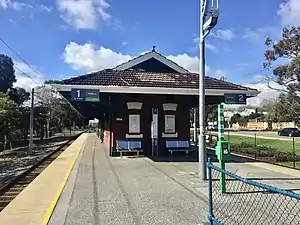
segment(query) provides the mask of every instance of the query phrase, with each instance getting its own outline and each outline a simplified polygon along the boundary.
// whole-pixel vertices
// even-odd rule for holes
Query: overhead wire
[[[12,46],[6,42],[3,38],[0,37],[0,41],[9,49],[25,64],[34,72],[38,75],[40,76],[44,76],[42,74],[35,69],[28,63],[24,60],[18,52],[14,50]],[[65,97],[56,90],[50,89],[52,93],[59,93],[60,96],[65,100],[67,104],[69,104],[74,111],[83,118],[84,118],[82,114],[68,101]],[[28,74],[15,65],[12,66],[19,71],[22,74],[30,79],[34,82],[39,85],[45,85],[38,82],[35,80]],[[35,91],[35,96],[41,99],[40,96],[38,96],[36,95],[37,93]],[[51,84],[49,85],[52,87],[53,87]]]

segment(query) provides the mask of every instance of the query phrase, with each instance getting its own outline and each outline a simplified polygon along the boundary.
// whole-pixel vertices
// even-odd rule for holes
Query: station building
[[[175,63],[159,53],[153,47],[152,51],[137,57],[114,68],[91,73],[61,81],[61,83],[53,85],[78,111],[88,119],[98,118],[104,127],[105,133],[105,140],[110,156],[114,155],[120,149],[120,145],[128,145],[128,148],[138,148],[145,156],[164,155],[168,154],[168,140],[189,142],[190,138],[190,132],[189,109],[198,107],[199,103],[199,75],[191,72]],[[240,95],[246,98],[255,97],[259,92],[255,89],[205,76],[205,102],[207,105],[212,104],[218,104],[224,102],[224,96],[228,94],[236,95]],[[81,90],[89,90],[96,91],[99,95],[97,96],[98,100],[90,102],[84,101],[74,101],[73,92],[80,94]]]

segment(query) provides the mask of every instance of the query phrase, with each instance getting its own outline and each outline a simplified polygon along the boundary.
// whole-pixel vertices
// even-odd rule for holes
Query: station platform
[[[107,147],[93,134],[82,134],[77,140],[48,167],[11,203],[0,213],[0,224],[18,225],[43,224],[54,225],[101,224],[105,225],[132,224],[140,225],[145,224],[167,224],[194,225],[207,222],[208,202],[208,191],[207,182],[199,180],[197,173],[199,164],[195,162],[174,162],[154,161],[146,157],[109,157]],[[294,190],[300,185],[300,171],[280,167],[263,163],[242,161],[227,164],[225,168],[241,176],[255,179],[279,187]]]

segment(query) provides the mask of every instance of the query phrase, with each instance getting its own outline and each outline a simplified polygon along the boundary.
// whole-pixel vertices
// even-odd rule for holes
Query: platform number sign
[[[71,89],[71,100],[74,101],[92,102],[98,102],[99,100],[99,90],[80,89]]]
[[[227,104],[246,104],[246,98],[247,100],[246,94],[225,94],[224,97],[224,103]]]

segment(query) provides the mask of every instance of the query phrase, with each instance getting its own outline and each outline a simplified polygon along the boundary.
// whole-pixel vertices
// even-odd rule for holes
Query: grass
[[[288,141],[272,139],[256,138],[256,146],[263,146],[277,149],[282,152],[293,152],[293,143],[292,141]],[[253,137],[249,137],[234,135],[227,136],[229,135],[224,135],[227,140],[234,144],[241,144],[239,143],[245,142],[250,143],[254,145],[255,143],[255,138]],[[295,153],[300,154],[300,143],[296,141],[295,142]]]
[[[256,138],[256,145],[259,146],[263,146],[277,149],[282,152],[293,152],[293,143],[292,141],[278,140],[274,139]],[[239,144],[243,142],[246,142],[254,145],[255,143],[255,138],[253,137],[242,136],[236,135],[229,135],[225,133],[224,137],[231,143],[234,144]],[[295,152],[296,154],[300,154],[300,143],[296,141],[295,142]],[[191,130],[190,135],[191,139],[193,140],[194,133]]]

